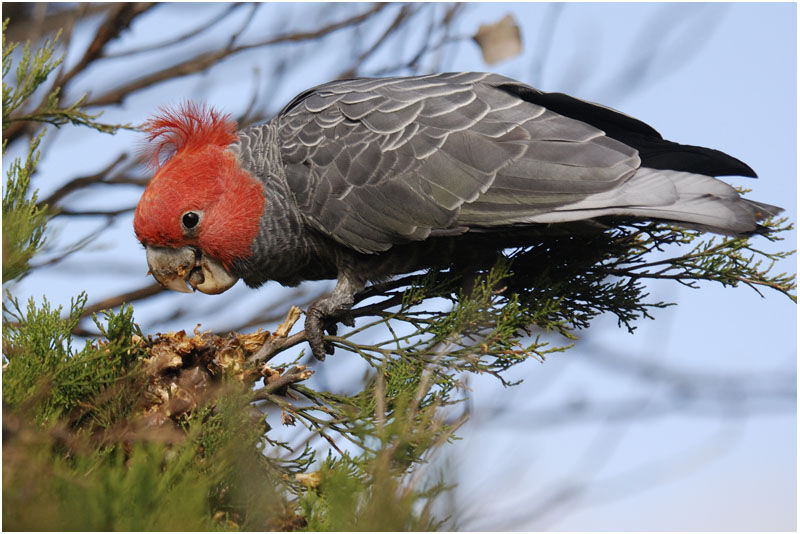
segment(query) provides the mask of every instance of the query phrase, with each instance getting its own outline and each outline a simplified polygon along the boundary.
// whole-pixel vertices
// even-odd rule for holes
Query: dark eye
[[[198,213],[191,211],[184,213],[181,220],[183,224],[186,228],[191,229],[195,227],[199,223],[200,217]]]

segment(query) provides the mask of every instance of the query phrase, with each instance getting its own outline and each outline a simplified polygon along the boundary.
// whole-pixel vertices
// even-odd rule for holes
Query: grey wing
[[[533,221],[532,217],[615,188],[633,175],[640,164],[637,150],[604,135],[601,130],[526,101],[495,86],[518,82],[490,73],[457,73],[408,78],[362,79],[333,82],[308,91],[291,102],[278,117],[278,140],[289,186],[303,215],[312,226],[355,250],[371,253],[386,250],[397,243],[424,239],[431,235],[454,234],[478,227],[492,227]]]

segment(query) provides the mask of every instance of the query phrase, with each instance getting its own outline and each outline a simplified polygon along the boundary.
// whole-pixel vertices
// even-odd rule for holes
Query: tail
[[[681,226],[727,235],[740,236],[766,232],[765,227],[758,222],[784,211],[780,207],[745,199],[729,184],[708,176],[686,172],[642,167],[621,186],[612,190],[592,195],[578,202],[566,205],[543,214],[538,214],[530,218],[529,222],[548,223],[572,221],[610,215],[638,217],[674,223]]]

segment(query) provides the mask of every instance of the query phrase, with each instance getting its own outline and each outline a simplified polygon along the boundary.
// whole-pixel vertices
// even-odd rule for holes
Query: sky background
[[[796,411],[793,399],[796,391],[796,307],[782,295],[704,285],[699,291],[667,283],[651,283],[652,299],[677,302],[679,306],[657,311],[631,335],[606,316],[596,320],[573,349],[539,364],[532,361],[513,370],[512,377],[525,379],[521,385],[508,389],[492,378],[471,379],[473,418],[460,434],[463,439],[444,449],[433,466],[460,483],[455,490],[462,528],[486,530],[796,530]],[[443,70],[492,70],[546,90],[564,92],[619,109],[652,125],[667,139],[720,149],[749,163],[761,179],[732,178],[729,182],[752,189],[748,197],[785,207],[787,217],[796,222],[796,6],[792,4],[469,4],[455,25],[462,36],[511,12],[522,29],[523,54],[490,67],[483,62],[478,47],[468,42],[444,50]],[[245,111],[253,90],[271,91],[276,109],[302,90],[337,75],[349,49],[345,38],[335,36],[303,57],[303,65],[278,82],[259,78],[272,58],[251,54],[223,63],[206,74],[177,79],[141,93],[106,112],[103,120],[140,123],[159,106],[189,97],[203,100],[235,115]],[[64,303],[87,285],[90,302],[145,285],[146,262],[131,228],[131,216],[123,216],[98,244],[52,267],[41,269],[14,287],[15,295]],[[239,285],[224,295],[166,295],[135,306],[137,320],[147,332],[236,324],[237,316],[213,314],[222,302],[241,301],[241,307],[289,307],[288,291],[271,282],[255,292]],[[65,127],[45,147],[36,182],[42,198],[72,176],[91,173],[108,164],[121,148],[142,142],[139,133],[81,136]],[[115,46],[122,50],[177,34],[212,16],[219,5],[175,4],[142,16]],[[280,30],[317,26],[306,14],[314,5],[268,4],[261,7],[247,30],[258,37]],[[100,82],[131,80],[150,59],[144,54],[103,67],[101,81],[91,71],[73,90],[90,91]],[[140,192],[116,188],[111,195],[76,195],[71,205],[84,208],[132,205]],[[74,219],[52,224],[51,244],[65,243],[96,227],[99,221]],[[378,69],[413,49],[417,28],[401,42],[381,48],[367,64]],[[337,354],[317,373],[328,382],[352,364]],[[67,62],[74,61],[90,35],[78,33]],[[764,249],[796,248],[795,232],[782,244],[763,243]],[[192,311],[178,322],[167,319],[176,305]],[[794,257],[778,266],[778,271],[797,272]],[[366,27],[365,34],[379,34],[385,26]],[[203,48],[203,41],[191,41],[185,47]]]

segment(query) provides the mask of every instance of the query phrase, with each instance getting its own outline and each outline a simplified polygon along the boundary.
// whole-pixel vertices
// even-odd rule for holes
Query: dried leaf
[[[494,23],[485,25],[481,25],[478,31],[473,37],[476,43],[480,46],[484,61],[490,65],[503,61],[521,53],[522,49],[521,32],[519,27],[511,14],[507,14],[504,18]]]
[[[263,345],[270,335],[269,332],[260,330],[250,334],[244,334],[236,335],[243,348],[247,353],[254,353]]]
[[[287,314],[286,318],[277,328],[274,335],[280,337],[286,337],[293,326],[297,321],[300,317],[302,312],[297,306],[292,306]]]

